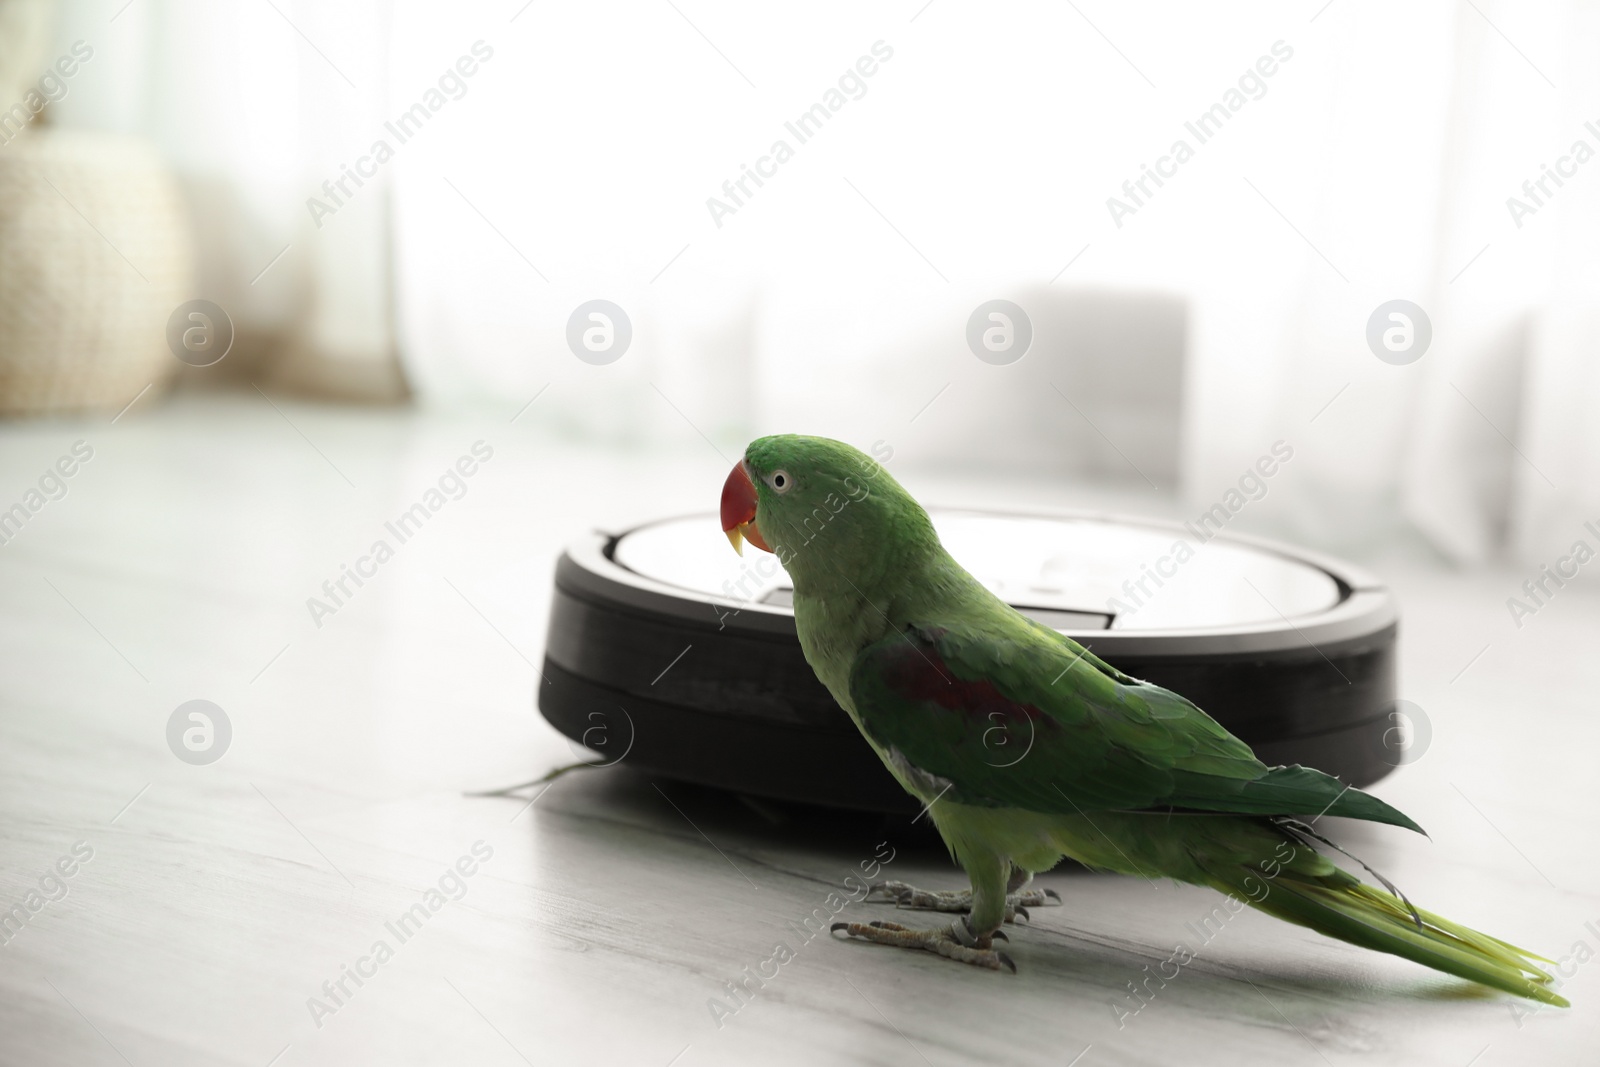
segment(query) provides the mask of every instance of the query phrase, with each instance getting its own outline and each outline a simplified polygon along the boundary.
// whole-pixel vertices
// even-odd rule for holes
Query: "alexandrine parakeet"
[[[836,924],[848,937],[923,950],[987,968],[1016,967],[992,945],[1003,923],[1026,904],[1056,903],[1055,895],[1025,889],[1031,876],[1070,856],[1088,867],[1209,886],[1267,913],[1357,945],[1398,955],[1454,975],[1549,1004],[1566,1005],[1532,953],[1411,906],[1403,896],[1364,884],[1316,850],[1313,823],[1323,815],[1368,820],[1422,832],[1418,824],[1380,799],[1302,765],[1270,767],[1189,699],[1121,672],[1061,633],[1023,616],[974,579],[944,550],[925,511],[878,463],[849,445],[823,438],[786,435],[756,439],[723,485],[721,524],[737,550],[743,540],[777,555],[792,580],[794,616],[805,658],[900,784],[919,800],[971,883],[970,893],[930,893],[892,882],[879,888],[904,905],[965,913],[951,925],[918,930],[887,921]]]

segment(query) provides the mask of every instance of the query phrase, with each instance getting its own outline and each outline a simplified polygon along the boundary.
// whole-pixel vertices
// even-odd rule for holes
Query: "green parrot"
[[[1268,765],[1190,700],[1115,669],[1069,637],[1018,613],[965,571],[943,548],[926,512],[880,465],[856,448],[825,438],[781,434],[754,440],[723,486],[720,523],[737,551],[743,541],[775,554],[792,579],[795,623],[806,660],[903,788],[918,799],[972,885],[969,892],[927,892],[893,881],[872,888],[903,906],[962,913],[951,925],[918,930],[887,921],[835,923],[848,938],[918,949],[989,969],[1017,968],[994,944],[1003,924],[1030,905],[1059,904],[1058,894],[1026,889],[1031,877],[1069,856],[1087,867],[1209,886],[1267,913],[1350,943],[1401,956],[1456,976],[1551,1005],[1568,1006],[1538,964],[1552,961],[1412,906],[1398,890],[1372,888],[1330,861],[1313,843],[1332,845],[1310,825],[1325,814],[1424,831],[1410,818],[1381,800],[1312,768]]]

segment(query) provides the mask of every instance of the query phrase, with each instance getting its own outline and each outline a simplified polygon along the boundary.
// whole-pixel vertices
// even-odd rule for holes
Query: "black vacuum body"
[[[1094,514],[1035,515],[933,510],[941,539],[957,561],[1020,611],[1069,635],[1121,670],[1184,694],[1253,748],[1266,763],[1312,765],[1358,787],[1372,783],[1401,762],[1405,722],[1395,708],[1397,613],[1390,593],[1369,574],[1337,560],[1266,541],[1159,521]],[[653,774],[759,797],[889,813],[917,810],[805,662],[795,631],[789,580],[772,556],[756,551],[734,556],[713,514],[649,522],[618,534],[595,533],[572,544],[559,560],[538,706],[550,724],[604,762],[620,762]]]

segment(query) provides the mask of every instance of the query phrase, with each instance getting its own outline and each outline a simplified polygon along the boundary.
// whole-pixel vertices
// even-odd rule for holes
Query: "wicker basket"
[[[8,108],[29,90],[41,75],[52,58],[47,52],[56,8],[55,0],[0,0],[0,108]]]
[[[162,387],[181,366],[166,344],[166,321],[179,304],[192,297],[193,243],[178,186],[155,151],[142,141],[115,136],[33,128],[0,150],[0,414],[17,415],[88,409],[120,409],[148,386]]]

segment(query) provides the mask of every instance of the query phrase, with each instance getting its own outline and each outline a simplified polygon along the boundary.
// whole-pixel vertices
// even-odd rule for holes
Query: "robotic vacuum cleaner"
[[[1268,764],[1304,763],[1364,787],[1402,763],[1395,672],[1397,614],[1392,596],[1373,576],[1340,561],[1276,543],[1161,521],[1086,513],[1043,515],[929,509],[942,541],[958,562],[1021,612],[1074,638],[1120,670],[1186,695],[1246,743]],[[731,552],[714,512],[648,522],[618,534],[595,533],[572,544],[558,561],[539,709],[553,726],[604,763],[622,763],[653,774],[757,797],[884,813],[917,811],[806,663],[796,635],[789,578],[771,554]]]

